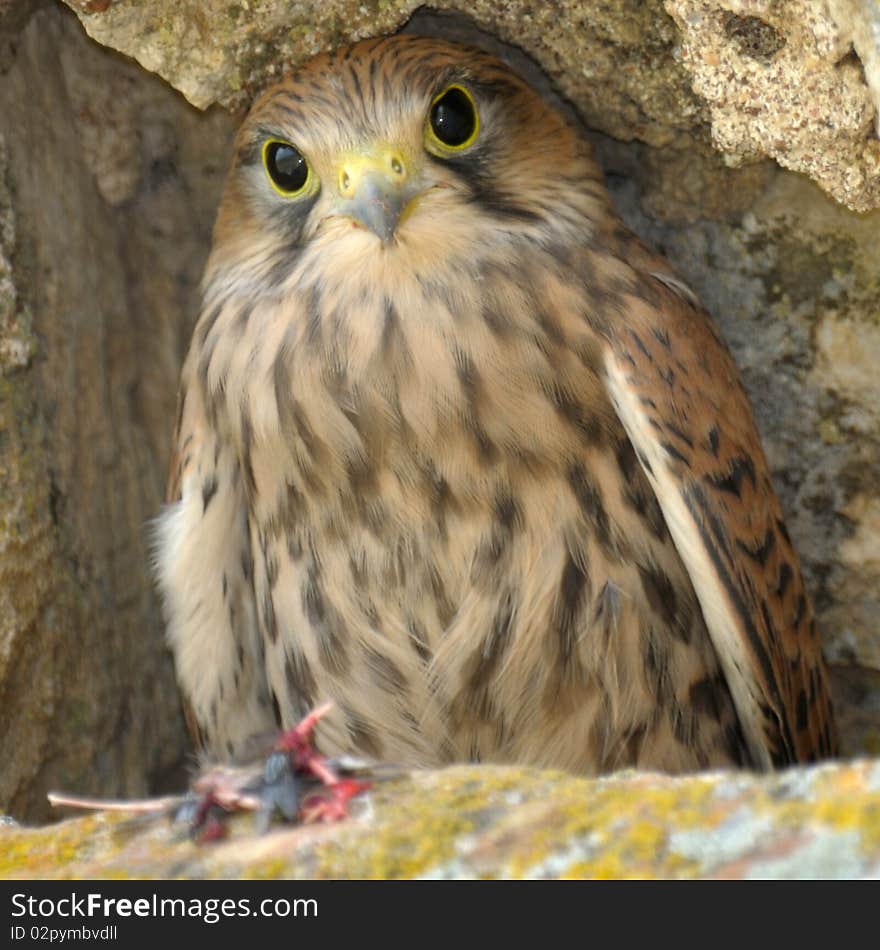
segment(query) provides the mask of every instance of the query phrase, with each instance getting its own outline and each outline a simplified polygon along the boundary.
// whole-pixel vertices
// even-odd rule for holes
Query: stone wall
[[[187,750],[169,658],[163,648],[157,604],[148,572],[148,523],[160,506],[176,397],[176,378],[193,315],[232,125],[226,114],[201,115],[162,81],[88,39],[71,13],[59,5],[43,5],[28,18],[0,19],[0,764],[0,810],[31,818],[47,817],[46,790],[58,786],[105,794],[144,794],[180,768]]]

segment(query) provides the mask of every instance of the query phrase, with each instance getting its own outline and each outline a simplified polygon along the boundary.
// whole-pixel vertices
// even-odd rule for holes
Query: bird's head
[[[477,50],[428,38],[400,36],[368,41],[317,57],[256,101],[239,132],[217,226],[211,268],[235,267],[264,286],[278,286],[296,278],[298,267],[312,274],[331,261],[336,273],[359,273],[379,268],[387,280],[388,267],[413,273],[447,262],[471,260],[484,248],[525,237],[549,242],[561,228],[579,229],[605,199],[600,189],[583,188],[597,174],[584,141],[547,102],[498,59]]]

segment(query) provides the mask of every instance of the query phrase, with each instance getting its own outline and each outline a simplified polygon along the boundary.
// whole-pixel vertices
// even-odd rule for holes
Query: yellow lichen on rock
[[[264,835],[256,834],[250,815],[231,820],[229,839],[218,844],[197,844],[166,815],[134,818],[112,813],[75,819],[44,829],[0,828],[0,878],[167,878],[544,878],[871,877],[880,873],[880,762],[861,761],[789,770],[764,776],[741,773],[713,773],[682,777],[630,772],[593,780],[521,768],[474,766],[413,773],[405,778],[381,784],[354,802],[352,818],[334,825],[279,827]]]

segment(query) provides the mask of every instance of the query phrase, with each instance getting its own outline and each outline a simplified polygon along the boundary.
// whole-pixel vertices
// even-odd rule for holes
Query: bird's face
[[[268,91],[255,104],[240,130],[215,237],[214,265],[235,261],[264,286],[286,284],[304,266],[313,276],[331,258],[337,275],[392,267],[417,272],[450,261],[472,259],[477,250],[526,235],[548,240],[552,231],[566,225],[583,228],[582,215],[595,198],[580,186],[597,174],[581,139],[546,102],[498,60],[475,50],[425,38],[402,36],[365,42],[312,60],[293,78]]]

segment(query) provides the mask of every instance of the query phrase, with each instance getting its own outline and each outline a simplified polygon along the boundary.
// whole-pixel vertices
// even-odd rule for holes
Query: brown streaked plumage
[[[420,766],[472,758],[553,766],[593,773],[630,765],[677,771],[736,764],[764,767],[834,754],[835,734],[818,635],[748,404],[731,357],[689,289],[617,220],[586,142],[502,63],[478,51],[403,35],[320,56],[257,101],[239,132],[204,282],[204,305],[184,368],[168,506],[158,525],[157,563],[181,686],[204,746],[215,756],[235,755],[253,734],[294,722],[319,701],[336,704],[317,730],[322,752],[352,751]]]

